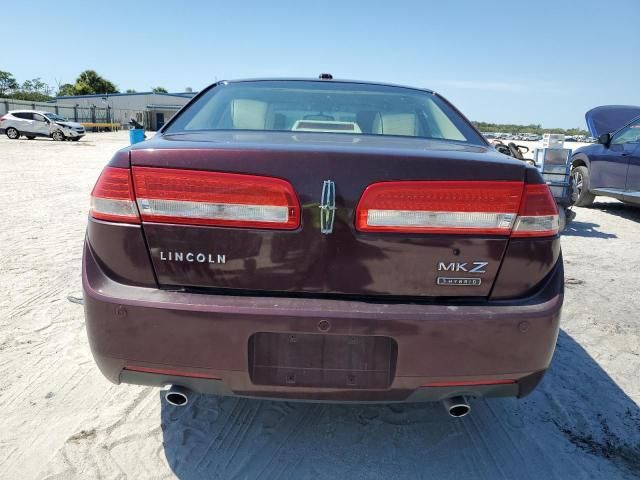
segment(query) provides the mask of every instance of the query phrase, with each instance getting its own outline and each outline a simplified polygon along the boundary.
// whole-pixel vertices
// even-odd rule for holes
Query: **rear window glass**
[[[170,133],[221,130],[283,131],[371,135],[404,136],[446,140],[486,145],[472,127],[443,100],[430,92],[401,87],[328,81],[248,81],[221,85],[209,90],[175,119],[165,132]]]

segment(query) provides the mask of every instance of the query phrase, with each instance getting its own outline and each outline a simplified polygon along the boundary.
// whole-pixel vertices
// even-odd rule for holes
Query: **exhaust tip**
[[[460,418],[470,414],[471,408],[465,397],[459,396],[456,397],[448,398],[443,401],[444,406],[450,416],[456,418]]]
[[[471,409],[469,405],[455,405],[449,409],[449,412],[450,416],[457,418],[463,417],[469,414]]]
[[[182,407],[187,405],[189,401],[190,391],[184,387],[176,386],[171,386],[165,395],[165,399],[170,405],[175,406]]]

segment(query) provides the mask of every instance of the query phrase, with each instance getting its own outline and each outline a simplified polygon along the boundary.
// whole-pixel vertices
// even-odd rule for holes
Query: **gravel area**
[[[566,299],[561,333],[553,363],[539,390],[525,399],[474,400],[470,417],[450,419],[439,404],[352,406],[277,402],[197,396],[188,408],[178,409],[164,404],[158,389],[110,384],[93,363],[86,336],[82,307],[72,301],[81,295],[80,274],[82,247],[90,191],[101,169],[117,149],[128,144],[127,132],[89,134],[78,143],[0,138],[0,286],[0,469],[2,478],[38,479],[255,478],[309,478],[568,479],[640,479],[640,209],[603,199],[589,209],[581,208],[561,239],[566,267]]]

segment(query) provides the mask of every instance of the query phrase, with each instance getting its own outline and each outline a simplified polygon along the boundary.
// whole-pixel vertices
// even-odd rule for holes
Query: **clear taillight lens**
[[[136,205],[132,186],[131,173],[129,169],[110,167],[109,166],[104,168],[91,194],[91,200],[90,215],[94,218],[102,220],[113,221],[127,223],[140,223],[140,219]]]
[[[275,229],[297,229],[300,223],[300,206],[296,195],[290,183],[282,179],[240,174],[147,167],[132,167],[137,204],[143,221],[165,223]]]

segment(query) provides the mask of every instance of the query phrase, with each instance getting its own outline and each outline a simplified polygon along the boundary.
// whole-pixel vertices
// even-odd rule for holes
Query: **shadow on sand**
[[[472,400],[472,414],[462,419],[449,418],[440,404],[350,405],[277,402],[197,395],[187,408],[175,408],[162,401],[162,424],[166,459],[177,476],[187,480],[203,478],[370,479],[424,478],[451,479],[529,479],[636,478],[640,469],[640,409],[569,335],[561,331],[552,367],[542,383],[532,395],[522,400],[510,399]]]
[[[561,234],[563,236],[576,236],[607,239],[618,238],[616,234],[599,231],[600,225],[595,223],[578,221],[574,220],[565,227]]]
[[[600,210],[620,217],[640,223],[640,205],[636,206],[625,204],[621,202],[595,202],[591,208]]]

